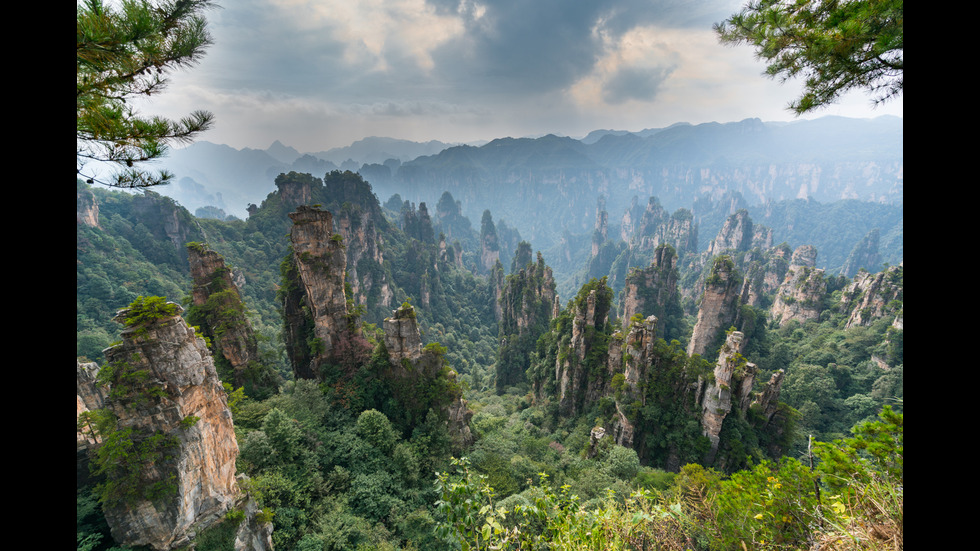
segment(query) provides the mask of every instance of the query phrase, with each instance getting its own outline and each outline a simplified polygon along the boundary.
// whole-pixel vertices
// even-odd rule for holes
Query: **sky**
[[[277,140],[302,152],[326,151],[371,136],[453,143],[472,143],[502,137],[538,136],[550,133],[580,138],[595,129],[640,130],[678,123],[732,122],[754,117],[767,121],[797,120],[786,107],[802,90],[802,82],[769,79],[751,47],[721,45],[711,27],[739,10],[745,0],[219,0],[221,7],[206,13],[214,41],[199,64],[172,73],[169,87],[142,108],[143,113],[178,118],[200,108],[214,113],[216,125],[197,139],[239,148],[265,149]],[[874,108],[868,95],[854,93],[806,118],[833,115],[864,118],[903,114],[902,98]]]

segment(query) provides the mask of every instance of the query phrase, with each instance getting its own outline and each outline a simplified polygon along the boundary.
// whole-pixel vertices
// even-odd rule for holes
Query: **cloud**
[[[655,98],[665,80],[673,71],[675,67],[654,67],[650,68],[624,67],[605,83],[603,90],[603,99],[609,104],[621,104],[628,100],[651,101]]]
[[[710,26],[739,10],[742,0],[360,0],[236,0],[207,15],[216,41],[198,66],[175,73],[172,88],[152,101],[153,111],[176,118],[198,108],[215,112],[217,126],[202,139],[240,146],[263,147],[276,138],[310,151],[346,144],[369,135],[456,141],[554,132],[580,136],[597,127],[671,124],[679,120],[706,121],[762,116],[763,101],[780,112],[795,89],[766,79],[750,48],[721,47]]]

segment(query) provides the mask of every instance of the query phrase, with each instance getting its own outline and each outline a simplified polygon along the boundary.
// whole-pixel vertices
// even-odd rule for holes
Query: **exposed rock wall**
[[[671,245],[680,256],[697,251],[698,228],[689,209],[679,209],[670,216],[655,197],[650,197],[645,209],[639,209],[635,196],[630,207],[625,213],[621,222],[621,237],[635,254],[651,253],[663,245]]]
[[[889,315],[897,315],[895,324],[896,328],[901,329],[903,325],[903,263],[873,274],[865,271],[859,271],[851,283],[844,288],[841,299],[841,307],[845,312],[849,312],[846,327],[869,325],[874,321]]]
[[[876,270],[881,264],[881,258],[879,252],[879,247],[880,233],[879,229],[874,228],[852,249],[842,268],[840,274],[853,279],[861,269],[868,271]]]
[[[169,239],[174,248],[179,250],[189,241],[192,232],[196,229],[190,216],[185,209],[181,208],[172,199],[150,191],[144,191],[142,195],[134,195],[132,204],[133,216],[138,219],[153,220],[163,234],[157,237]]]
[[[497,301],[501,309],[501,334],[522,334],[532,327],[538,325],[546,326],[551,317],[553,305],[557,297],[552,269],[544,263],[543,258],[539,251],[536,262],[528,264],[507,278]]]
[[[636,314],[643,316],[655,315],[663,318],[668,311],[679,310],[678,275],[676,268],[677,256],[673,248],[668,245],[662,245],[656,249],[651,265],[644,269],[632,269],[627,276],[621,297],[620,310],[620,317],[625,325]]]
[[[250,322],[245,313],[238,287],[222,255],[197,243],[188,245],[188,258],[193,285],[191,296],[194,305],[207,311],[204,330],[213,343],[217,353],[227,361],[233,371],[235,387],[241,387],[244,383],[244,373],[250,362],[258,359],[258,344]]]
[[[97,384],[97,378],[100,366],[93,362],[84,363],[76,361],[77,370],[76,375],[77,403],[77,419],[85,412],[102,409],[108,393],[105,388]],[[77,434],[77,449],[85,450],[100,442],[98,436],[86,427],[79,427]]]
[[[421,339],[414,308],[409,305],[404,305],[394,311],[390,317],[384,320],[383,329],[385,345],[392,362],[400,364],[403,358],[413,362],[420,359],[422,348]]]
[[[713,380],[706,384],[699,401],[702,407],[701,424],[711,444],[705,460],[708,465],[714,462],[720,441],[719,437],[724,419],[735,409],[745,412],[750,404],[755,373],[755,366],[747,362],[741,354],[744,346],[743,333],[733,330],[727,335],[725,343],[721,349],[714,370]]]
[[[316,366],[331,357],[341,332],[347,330],[347,299],[344,286],[345,280],[346,259],[342,235],[334,232],[332,213],[302,205],[289,215],[293,223],[290,236],[297,275],[305,297],[305,305],[311,314],[314,336],[317,342],[311,362]],[[294,364],[294,371],[299,377],[317,373],[317,368],[309,369]]]
[[[480,246],[481,247],[479,269],[481,273],[487,273],[491,271],[496,263],[500,261],[500,244],[495,225],[494,225],[490,211],[486,210],[483,214],[481,225]]]
[[[816,249],[808,244],[798,248],[794,253],[785,277],[778,290],[770,312],[771,317],[783,325],[793,320],[803,322],[819,318],[823,299],[826,292],[826,282],[823,269],[814,268],[816,260]]]
[[[288,209],[296,206],[309,204],[312,200],[313,186],[318,180],[307,174],[299,174],[291,171],[289,174],[280,174],[275,181],[282,204]]]
[[[611,375],[607,371],[599,372],[590,370],[589,364],[598,361],[606,361],[592,353],[599,339],[603,338],[605,325],[608,323],[611,295],[600,297],[597,291],[605,293],[609,289],[602,285],[597,289],[590,289],[586,295],[582,297],[582,291],[573,303],[571,331],[567,346],[563,345],[555,363],[555,381],[560,414],[567,416],[573,416],[582,412],[585,406],[608,394],[608,386]]]
[[[98,222],[99,213],[98,204],[93,193],[87,187],[83,188],[80,185],[77,190],[76,199],[76,223],[92,227],[99,227],[99,220]]]
[[[185,546],[196,531],[221,518],[239,496],[235,475],[238,447],[225,392],[215,370],[211,355],[205,344],[181,318],[179,306],[173,305],[178,313],[124,329],[121,344],[105,350],[107,364],[112,366],[117,376],[104,405],[116,416],[118,429],[132,429],[140,439],[159,434],[174,438],[178,445],[167,461],[147,467],[148,478],[159,481],[173,480],[177,491],[153,502],[142,499],[132,503],[122,502],[104,509],[114,540],[128,546],[144,545],[160,551]],[[118,375],[123,371],[143,374],[138,383],[122,382]],[[129,310],[122,310],[118,319],[124,319]]]
[[[367,305],[372,298],[382,306],[391,307],[394,297],[391,283],[387,278],[386,273],[380,268],[384,262],[383,252],[384,241],[374,218],[375,214],[369,210],[357,208],[341,209],[334,219],[336,230],[342,237],[346,252],[347,272],[346,281],[349,282],[355,303]],[[378,267],[374,272],[360,273],[361,268],[368,265]]]
[[[553,309],[557,296],[551,268],[546,265],[540,251],[535,262],[528,262],[515,272],[506,277],[497,305],[500,310],[499,329],[500,344],[496,363],[495,386],[498,392],[503,392],[507,387],[522,383],[526,380],[526,372],[530,366],[530,355],[538,338],[549,329],[549,323],[553,316]]]
[[[753,249],[745,254],[742,258],[742,267],[745,274],[741,295],[743,304],[759,307],[768,307],[771,298],[777,290],[784,279],[789,268],[792,252],[787,245],[783,244],[766,250]]]
[[[647,370],[654,360],[654,344],[657,338],[657,318],[651,314],[643,320],[631,323],[621,331],[614,334],[609,345],[608,360],[608,370],[614,376],[618,373],[623,373],[623,387],[615,393],[616,417],[612,430],[616,443],[622,446],[633,447],[635,429],[624,408],[633,402],[640,401],[641,405],[645,403],[642,387],[647,375]]]
[[[688,355],[704,355],[723,331],[727,330],[735,321],[740,301],[742,279],[737,272],[731,258],[726,255],[715,258],[709,277],[705,280],[705,288],[696,323],[687,350]]]

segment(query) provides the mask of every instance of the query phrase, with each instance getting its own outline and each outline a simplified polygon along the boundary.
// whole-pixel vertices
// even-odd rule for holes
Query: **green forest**
[[[128,193],[77,182],[77,361],[104,365],[104,380],[120,388],[126,373],[102,355],[121,338],[117,310],[164,299],[182,305],[185,319],[208,343],[224,387],[239,449],[240,490],[257,501],[278,550],[675,549],[901,549],[903,504],[903,413],[902,266],[865,266],[854,279],[881,272],[894,292],[885,304],[855,312],[861,302],[850,277],[822,273],[814,318],[782,323],[769,315],[773,303],[794,305],[765,286],[755,304],[744,304],[701,354],[688,354],[703,294],[719,282],[719,260],[746,283],[780,260],[783,274],[789,245],[726,251],[711,259],[699,250],[636,250],[626,269],[613,262],[632,249],[622,242],[608,260],[553,274],[546,256],[487,211],[479,225],[469,223],[448,191],[431,205],[375,196],[371,184],[354,172],[331,171],[322,177],[293,172],[278,175],[275,190],[243,220],[210,212],[191,213],[172,200],[151,191]],[[346,268],[344,350],[306,369],[323,351],[303,303],[289,215],[300,203],[332,213]],[[148,440],[124,462],[107,451],[79,453],[76,522],[78,550],[132,550],[113,540],[102,510],[120,476],[140,476],[130,463],[164,461]],[[420,328],[425,373],[393,378],[384,337],[385,319],[411,315]],[[215,292],[206,304],[194,304],[188,253],[216,252],[239,293]],[[647,288],[641,307],[627,319],[622,316],[629,279],[656,259],[658,282],[673,282],[678,291],[665,298]],[[190,550],[229,550],[244,512],[233,510],[196,536]],[[222,334],[247,324],[254,330],[254,357],[245,368],[232,367],[222,355]],[[713,440],[706,437],[702,396],[707,388],[732,393],[733,404]],[[717,380],[716,362],[736,333],[744,347],[730,356],[741,391]],[[470,439],[453,435],[446,410],[454,395],[465,401]],[[833,214],[860,208],[851,202],[838,208],[814,204],[827,227]],[[762,399],[774,379],[782,380],[777,401]],[[862,234],[829,253],[844,258]],[[287,189],[311,190],[300,202],[287,197]],[[97,224],[81,223],[82,214],[95,208]],[[801,209],[799,203],[772,207],[777,212]],[[556,280],[571,293],[558,297]]]

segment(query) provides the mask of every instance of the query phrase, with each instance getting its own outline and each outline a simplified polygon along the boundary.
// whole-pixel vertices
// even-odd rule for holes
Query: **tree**
[[[88,182],[123,188],[140,188],[168,183],[174,176],[166,170],[154,175],[138,168],[135,164],[164,157],[170,144],[190,142],[196,134],[211,128],[214,116],[206,111],[197,110],[176,122],[159,116],[141,116],[132,105],[136,99],[157,94],[167,85],[167,72],[196,64],[212,41],[202,11],[214,7],[213,0],[123,0],[108,7],[103,0],[81,0],[77,6],[77,47],[76,70],[77,92],[77,173]],[[102,162],[125,167],[106,181],[97,180],[84,166],[91,162]]]
[[[731,45],[747,43],[755,46],[757,57],[768,62],[766,74],[773,78],[780,77],[783,81],[799,76],[805,77],[804,92],[800,98],[790,104],[789,108],[799,114],[833,103],[843,94],[853,89],[861,89],[875,96],[874,103],[878,104],[900,95],[903,89],[903,0],[752,0],[738,13],[713,26],[721,41]]]

